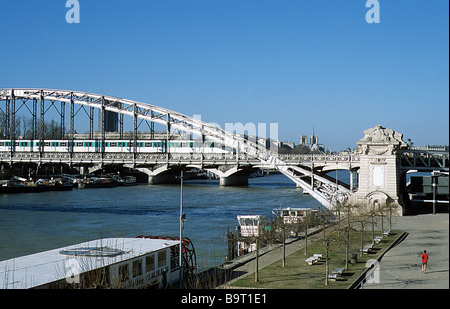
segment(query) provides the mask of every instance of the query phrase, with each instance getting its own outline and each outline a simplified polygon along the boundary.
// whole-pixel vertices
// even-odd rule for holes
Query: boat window
[[[165,250],[163,251],[158,252],[158,267],[162,267],[166,265],[166,252]]]
[[[179,268],[179,246],[172,246],[170,249],[170,256],[171,266],[171,270],[174,271],[174,270]]]
[[[129,280],[129,266],[128,264],[124,264],[124,265],[119,266],[119,280],[120,282],[124,282]]]
[[[258,219],[252,218],[242,218],[241,220],[240,218],[240,222],[239,220],[241,226],[254,226],[258,225]]]
[[[136,277],[142,275],[142,259],[138,259],[138,260],[133,261],[132,266],[132,275],[134,279]]]
[[[152,254],[152,255],[146,257],[146,272],[149,272],[154,270],[155,268],[155,255]]]

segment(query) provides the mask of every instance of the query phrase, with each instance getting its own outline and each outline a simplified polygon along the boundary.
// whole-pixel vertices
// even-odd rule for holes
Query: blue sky
[[[404,139],[412,138],[416,145],[435,144],[449,144],[449,2],[444,0],[380,0],[380,24],[366,23],[366,0],[135,0],[79,0],[81,20],[80,24],[67,24],[65,0],[17,0],[0,2],[0,23],[2,46],[0,50],[0,88],[18,88],[23,87],[79,90],[131,99],[162,106],[188,115],[201,114],[202,120],[222,124],[229,122],[279,123],[279,140],[298,142],[300,133],[310,135],[313,125],[320,142],[335,149],[353,148],[365,129],[381,124],[404,134]]]

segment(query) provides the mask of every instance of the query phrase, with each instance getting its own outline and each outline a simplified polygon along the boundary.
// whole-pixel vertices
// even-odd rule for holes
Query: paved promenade
[[[398,217],[393,218],[393,229],[408,232],[408,236],[400,243],[388,251],[381,260],[379,267],[379,272],[374,279],[374,283],[364,283],[364,289],[449,289],[449,214],[423,215]],[[233,273],[235,278],[253,273],[255,268],[253,254],[250,254],[233,262],[229,266],[235,265]],[[259,260],[259,266],[262,268],[272,263],[280,260],[281,252],[281,247],[277,246],[271,250],[263,250],[262,255]],[[292,242],[286,245],[286,256],[303,247],[303,240]],[[422,274],[420,254],[426,249],[429,257],[427,273]],[[320,233],[309,238],[312,241],[320,238]],[[229,288],[229,284],[222,285],[221,288]]]
[[[449,214],[426,214],[424,215],[398,217],[394,218],[393,229],[406,231],[410,234],[399,244],[385,254],[380,263],[379,278],[375,277],[372,283],[365,283],[364,289],[449,289]],[[429,257],[427,271],[424,275],[421,271],[421,261],[420,256],[423,250],[427,250]]]

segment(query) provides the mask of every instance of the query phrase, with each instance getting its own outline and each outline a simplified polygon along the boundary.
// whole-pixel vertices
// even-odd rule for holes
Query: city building
[[[308,139],[307,135],[300,135],[300,140],[299,145],[308,145]]]

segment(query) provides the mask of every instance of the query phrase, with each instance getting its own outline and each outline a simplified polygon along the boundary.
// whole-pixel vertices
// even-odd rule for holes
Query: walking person
[[[426,273],[427,264],[429,257],[427,254],[426,250],[424,250],[421,256],[422,262],[422,273]]]

